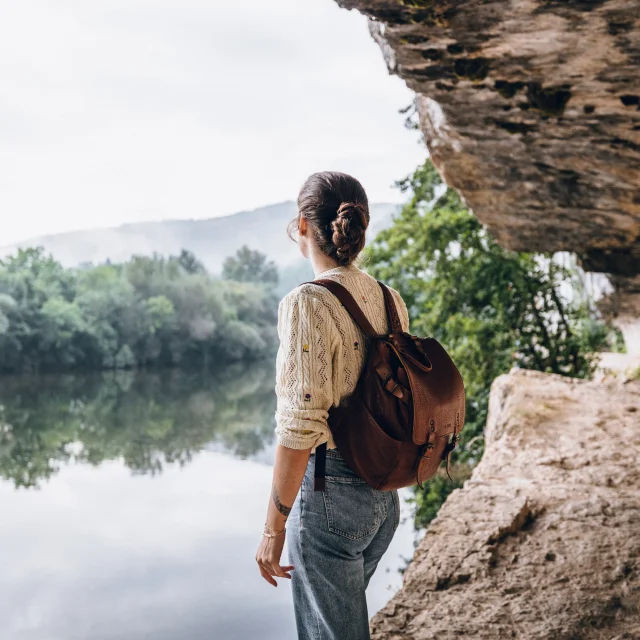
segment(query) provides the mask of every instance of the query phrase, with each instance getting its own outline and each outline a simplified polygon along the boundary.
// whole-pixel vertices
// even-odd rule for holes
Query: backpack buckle
[[[422,446],[422,450],[420,454],[420,458],[424,458],[429,459],[431,450],[436,446],[431,442],[427,442]]]
[[[453,437],[451,439],[447,444],[443,453],[443,459],[446,459],[446,471],[447,475],[452,482],[453,479],[450,473],[450,462],[451,454],[456,447],[456,445],[460,438],[459,434],[454,431]]]
[[[392,393],[393,393],[398,386],[397,382],[395,380],[392,376],[391,374],[385,379],[384,384],[385,388]],[[389,385],[390,380],[393,384],[393,386],[391,389]]]
[[[443,457],[448,456],[456,447],[457,443],[460,439],[459,435],[454,433],[453,437],[451,439],[447,444],[443,453]]]
[[[394,379],[392,374],[390,374],[384,379],[383,384],[384,388],[396,397],[402,399],[404,394],[403,390],[395,379]],[[392,388],[389,383],[393,384]]]

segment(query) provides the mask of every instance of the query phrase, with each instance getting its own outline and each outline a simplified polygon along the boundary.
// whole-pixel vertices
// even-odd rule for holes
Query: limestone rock
[[[640,382],[589,382],[516,369],[493,383],[484,457],[462,489],[453,492],[427,530],[403,579],[403,588],[372,620],[373,640],[445,640],[449,638],[547,640],[616,640],[640,638]]]
[[[458,190],[478,218],[489,227],[503,246],[517,250],[538,251],[570,250],[580,254],[587,269],[629,277],[640,272],[640,2],[634,0],[336,0],[343,7],[357,9],[372,18],[371,31],[382,49],[390,71],[400,75],[416,93],[422,127],[434,162],[448,184]]]

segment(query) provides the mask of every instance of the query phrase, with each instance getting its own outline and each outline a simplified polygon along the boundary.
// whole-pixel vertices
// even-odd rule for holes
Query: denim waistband
[[[336,447],[333,449],[328,449],[326,450],[326,454],[327,458],[332,458],[341,459],[342,461],[343,458],[341,454]],[[313,456],[315,455],[315,451],[309,455]]]
[[[327,449],[326,454],[326,462],[325,473],[327,478],[346,478],[351,481],[364,482],[347,464],[340,452],[336,449]],[[307,467],[306,474],[313,476],[315,471],[315,454],[310,454],[309,462]]]

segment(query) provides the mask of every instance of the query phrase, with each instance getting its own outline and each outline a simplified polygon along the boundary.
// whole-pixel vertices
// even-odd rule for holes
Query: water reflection
[[[155,639],[200,638],[296,638],[287,585],[273,590],[257,574],[253,559],[264,514],[270,471],[266,465],[237,460],[216,452],[203,452],[187,467],[168,466],[161,475],[132,477],[130,471],[116,461],[104,463],[99,469],[85,465],[71,465],[63,469],[41,491],[18,492],[0,488],[0,499],[4,512],[12,515],[0,525],[3,565],[0,577],[0,627],[7,625],[0,637],[20,640]]]
[[[35,487],[57,472],[61,464],[76,460],[96,465],[106,460],[121,458],[134,473],[157,473],[168,463],[184,464],[190,462],[194,453],[211,444],[220,446],[240,457],[253,456],[273,440],[275,402],[272,362],[230,367],[209,375],[176,371],[153,373],[125,372],[86,376],[61,376],[0,378],[0,476],[12,480],[16,486]]]
[[[205,376],[180,372],[90,377],[0,378],[0,563],[0,639],[5,640],[172,640],[176,638],[242,640],[254,638],[292,640],[296,637],[288,581],[275,590],[260,578],[254,559],[270,489],[275,402],[271,362]],[[382,606],[400,584],[398,569],[413,550],[413,526],[409,520],[400,527],[367,592],[371,613]]]

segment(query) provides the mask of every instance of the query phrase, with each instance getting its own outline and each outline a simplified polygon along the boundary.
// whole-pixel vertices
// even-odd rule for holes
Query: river
[[[0,377],[0,636],[4,640],[250,640],[296,640],[289,581],[281,581],[276,590],[261,579],[254,559],[269,499],[274,447],[274,364],[229,367],[215,375],[174,371],[159,373],[126,372],[80,376]],[[405,489],[400,526],[367,591],[370,615],[382,607],[401,585],[401,570],[413,553],[416,535]]]

